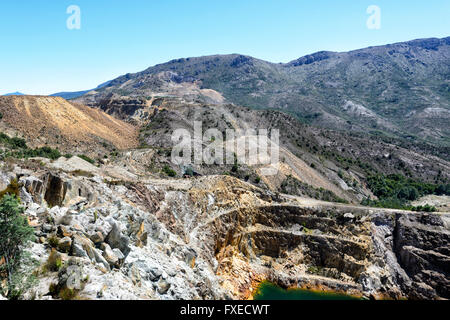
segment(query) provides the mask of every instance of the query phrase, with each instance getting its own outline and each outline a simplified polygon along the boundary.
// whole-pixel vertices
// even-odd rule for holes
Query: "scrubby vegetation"
[[[190,167],[189,167],[185,169],[184,176],[186,176],[193,177],[194,175],[194,170]]]
[[[378,197],[378,200],[365,199],[362,204],[376,207],[400,209],[419,211],[428,211],[426,212],[436,211],[436,208],[426,205],[427,206],[412,207],[409,203],[423,196],[432,194],[439,195],[450,195],[450,184],[433,184],[415,180],[399,174],[386,175],[376,174],[368,177],[368,186],[374,195]]]
[[[27,148],[25,140],[17,137],[10,138],[9,136],[3,133],[0,133],[0,143],[9,147],[13,149]]]
[[[349,202],[339,197],[331,191],[323,188],[316,188],[300,181],[289,175],[283,182],[280,189],[282,193],[290,194],[294,195],[303,196],[307,196],[316,199],[330,202],[347,203]]]
[[[15,158],[25,159],[29,158],[38,157],[47,158],[53,160],[55,160],[61,157],[60,153],[57,149],[53,149],[49,147],[41,147],[43,148],[32,149],[28,149],[28,148],[15,152],[8,154],[6,154]]]
[[[95,164],[95,160],[94,160],[89,157],[85,155],[78,155],[78,157],[92,164]]]
[[[44,273],[49,272],[55,272],[59,271],[62,267],[63,263],[62,262],[61,255],[54,249],[53,248],[48,258],[46,263],[43,267],[43,271]]]
[[[25,140],[17,137],[12,138],[7,135],[3,133],[0,133],[0,144],[6,148],[0,154],[0,158],[4,159],[9,157],[13,158],[24,159],[35,157],[41,157],[50,159],[54,160],[60,158],[61,154],[57,149],[53,149],[49,147],[44,147],[33,149],[28,147]]]

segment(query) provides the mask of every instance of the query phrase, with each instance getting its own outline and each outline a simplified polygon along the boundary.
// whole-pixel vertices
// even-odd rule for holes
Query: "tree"
[[[6,194],[0,201],[0,261],[4,262],[0,264],[0,279],[7,285],[0,285],[0,290],[10,299],[18,299],[22,293],[30,283],[30,275],[23,273],[23,267],[29,263],[29,255],[23,250],[28,242],[34,239],[34,229],[30,227],[26,218],[23,214],[24,210],[19,201],[15,195]]]
[[[413,201],[419,198],[420,195],[418,191],[415,187],[411,187],[407,186],[408,187],[404,187],[398,192],[397,197],[400,199]]]
[[[450,184],[445,184],[447,185],[441,184],[436,189],[435,193],[438,195],[450,195]]]

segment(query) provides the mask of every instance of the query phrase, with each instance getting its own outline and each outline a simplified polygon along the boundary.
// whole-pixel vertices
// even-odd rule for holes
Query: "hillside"
[[[133,126],[110,116],[97,109],[90,108],[79,104],[70,103],[62,98],[56,97],[32,96],[11,96],[7,97],[0,97],[0,112],[2,116],[0,127],[2,131],[13,136],[23,136],[30,146],[39,147],[46,145],[57,147],[60,151],[75,152],[85,152],[91,154],[95,154],[106,146],[113,146],[118,149],[125,149],[137,146],[136,130]]]
[[[241,55],[222,55],[173,60],[138,73],[125,75],[111,81],[106,86],[87,93],[78,100],[92,106],[101,105],[106,100],[140,99],[147,100],[161,96],[178,96],[191,101],[197,100],[220,103],[222,99],[211,99],[204,90],[213,90],[216,97],[224,97],[228,102],[260,109],[279,109],[287,111],[309,123],[327,128],[399,137],[412,141],[430,141],[437,144],[450,145],[450,130],[448,124],[450,120],[450,37],[442,39],[424,39],[340,53],[325,51],[306,56],[285,64],[276,64]]]
[[[349,295],[362,299],[427,300],[450,299],[449,247],[450,237],[450,132],[448,128],[450,108],[450,38],[421,40],[342,53],[321,52],[284,64],[276,64],[241,55],[216,56],[176,60],[107,82],[71,101],[55,96],[0,96],[0,199],[4,213],[23,207],[23,225],[32,228],[33,240],[21,247],[27,254],[15,273],[25,280],[12,284],[22,289],[12,293],[5,273],[0,273],[0,299],[55,300],[221,300],[252,299],[266,281],[285,289],[293,288]],[[203,155],[212,153],[204,147],[216,147],[229,152],[232,160],[177,164],[172,161],[175,129],[194,136],[196,121],[203,124],[199,134],[215,128],[217,136],[193,137],[203,146]],[[255,130],[279,129],[279,150],[278,164],[248,161],[266,159],[257,142]],[[263,168],[279,167],[275,175],[263,175]],[[179,156],[194,159],[185,148]],[[81,93],[57,93],[72,98]],[[0,259],[0,268],[7,264],[8,259]]]
[[[229,104],[216,105],[186,102],[179,98],[159,98],[157,107],[152,104],[141,109],[131,116],[136,121],[141,122],[140,137],[141,148],[122,160],[121,165],[137,173],[145,171],[166,176],[162,170],[166,165],[176,172],[178,176],[183,176],[186,168],[172,164],[170,157],[173,144],[171,136],[176,129],[185,129],[193,135],[193,126],[194,120],[202,122],[204,131],[214,128],[222,132],[234,128],[242,137],[246,136],[245,129],[280,128],[280,170],[276,176],[265,177],[261,173],[261,166],[245,164],[236,167],[231,164],[225,165],[193,165],[194,171],[202,175],[231,175],[240,179],[273,191],[331,201],[345,200],[354,203],[360,203],[363,199],[373,196],[367,185],[368,177],[377,174],[400,174],[417,180],[441,184],[450,179],[450,164],[438,150],[410,144],[402,145],[387,142],[377,137],[369,138],[346,133],[318,128],[305,124],[294,117],[276,110],[256,110]]]

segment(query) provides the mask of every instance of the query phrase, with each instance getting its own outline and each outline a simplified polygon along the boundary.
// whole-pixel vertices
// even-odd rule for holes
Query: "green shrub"
[[[438,195],[450,195],[450,184],[440,184],[442,185],[438,185],[435,191],[435,194]]]
[[[423,206],[412,207],[411,209],[412,211],[425,212],[436,212],[437,210],[437,208],[428,204],[427,204]]]
[[[78,155],[78,157],[92,164],[95,164],[95,160],[94,160],[89,157],[85,155]]]
[[[53,248],[57,248],[59,244],[59,238],[55,235],[53,235],[48,238],[48,244]]]
[[[62,289],[61,289],[58,295],[61,300],[66,300],[64,301],[71,300],[76,300],[76,299],[78,296],[77,291],[73,289],[68,288],[64,288]]]
[[[17,137],[11,138],[7,135],[3,133],[0,133],[0,143],[1,143],[13,149],[16,149],[27,148],[26,142],[24,139],[18,138]]]
[[[407,186],[409,187],[404,187],[398,192],[397,197],[398,198],[400,199],[413,201],[419,198],[419,194],[418,190],[414,187],[413,187]]]
[[[30,149],[27,145],[25,140],[17,137],[11,138],[4,133],[0,133],[0,144],[4,145],[12,150],[5,155],[15,158],[24,159],[22,158],[41,157],[48,158],[54,160],[61,156],[60,152],[56,149],[53,149],[49,147],[45,147],[34,149]]]
[[[32,157],[39,157],[48,158],[54,160],[55,160],[61,157],[61,153],[56,149],[53,149],[49,147],[43,147],[34,150],[30,152]]]
[[[16,149],[20,149],[27,148],[27,145],[25,140],[20,138],[14,137],[13,139],[12,137],[10,144],[12,148]]]
[[[175,171],[167,165],[165,167],[164,165],[163,172],[170,177],[176,177],[177,174],[176,171]]]

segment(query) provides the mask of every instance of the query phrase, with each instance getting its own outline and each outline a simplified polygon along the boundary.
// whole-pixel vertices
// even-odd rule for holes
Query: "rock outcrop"
[[[43,267],[57,256],[61,263],[39,274],[39,284],[26,295],[42,299],[76,298],[95,299],[249,299],[262,281],[269,280],[285,288],[294,287],[334,291],[369,298],[449,299],[449,254],[450,214],[417,213],[352,206],[276,194],[228,176],[213,176],[180,180],[149,180],[138,183],[128,182],[109,183],[104,176],[78,176],[72,173],[41,171],[33,173],[16,167],[13,171],[20,175],[24,204],[30,223],[36,228],[37,241],[28,249]]]

